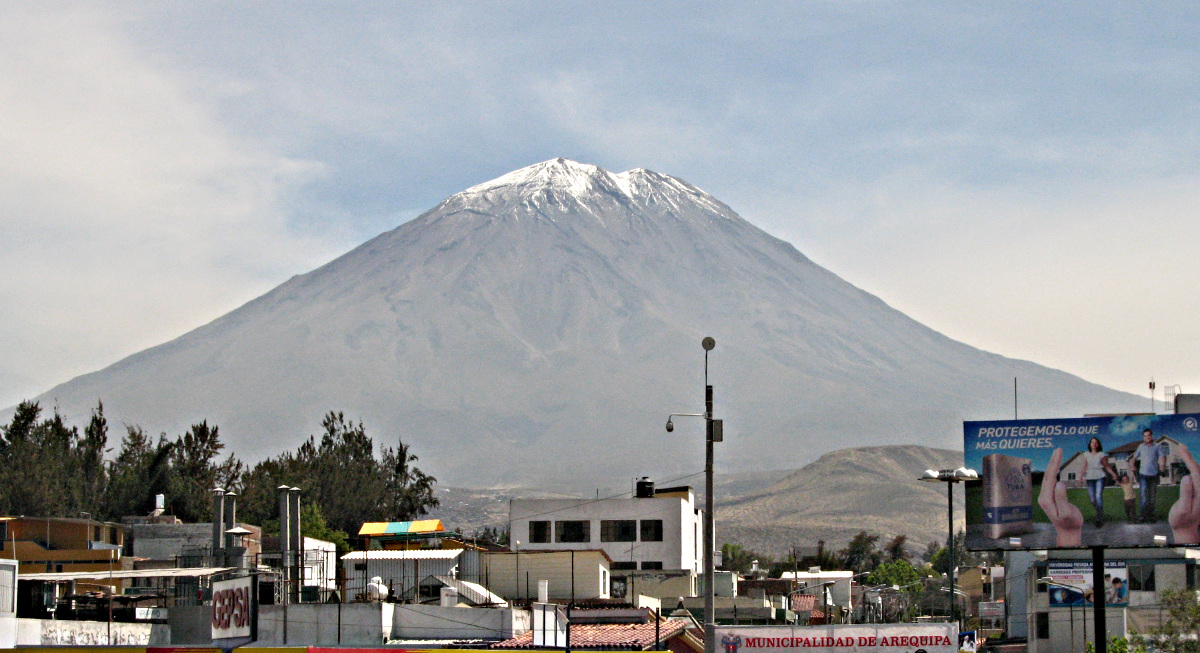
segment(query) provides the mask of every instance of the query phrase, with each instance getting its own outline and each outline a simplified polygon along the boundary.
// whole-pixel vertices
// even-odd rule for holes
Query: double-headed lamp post
[[[950,582],[950,614],[952,622],[958,623],[957,607],[954,599],[955,583],[954,530],[953,507],[953,485],[960,482],[979,479],[978,473],[974,470],[961,467],[953,470],[926,470],[918,480],[929,482],[943,482],[947,484],[948,511],[948,559],[948,575]]]
[[[712,653],[716,651],[715,640],[714,557],[715,546],[714,517],[713,463],[714,456],[713,443],[723,441],[723,421],[713,419],[713,386],[708,384],[708,354],[715,346],[715,340],[710,337],[704,337],[701,344],[705,352],[705,413],[673,413],[669,416],[665,426],[667,433],[674,430],[672,418],[677,416],[704,417],[706,424],[705,508],[703,540],[704,552],[703,560],[705,653]]]

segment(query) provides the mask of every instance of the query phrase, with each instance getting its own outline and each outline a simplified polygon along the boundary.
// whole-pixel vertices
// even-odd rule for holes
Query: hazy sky
[[[700,186],[827,268],[937,330],[977,347],[1063,369],[1114,388],[1145,393],[1148,379],[1200,393],[1200,45],[1200,5],[1193,3],[742,2],[304,3],[3,3],[0,18],[0,406],[10,404],[201,325],[365,240],[412,218],[448,195],[527,164],[561,156],[619,171],[643,166]]]

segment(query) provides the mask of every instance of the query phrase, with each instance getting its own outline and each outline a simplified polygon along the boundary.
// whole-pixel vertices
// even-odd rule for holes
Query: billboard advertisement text
[[[964,422],[964,454],[966,466],[980,472],[980,481],[966,484],[968,549],[1042,549],[1102,546],[1127,547],[1200,544],[1200,487],[1200,468],[1191,452],[1200,450],[1200,415],[1123,415],[1085,418]]]

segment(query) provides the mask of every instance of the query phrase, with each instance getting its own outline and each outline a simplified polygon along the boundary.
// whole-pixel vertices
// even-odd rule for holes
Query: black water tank
[[[636,482],[636,498],[653,498],[655,495],[655,483],[647,477],[643,477]]]

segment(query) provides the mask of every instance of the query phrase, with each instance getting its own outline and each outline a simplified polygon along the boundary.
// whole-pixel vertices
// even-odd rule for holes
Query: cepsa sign
[[[211,621],[211,636],[213,640],[230,638],[253,637],[252,627],[257,607],[254,600],[253,585],[254,577],[248,576],[213,583]]]
[[[839,625],[800,627],[781,627],[773,626],[753,627],[717,628],[715,633],[718,643],[725,653],[839,653],[884,652],[894,653],[924,651],[928,653],[958,653],[957,630],[953,624],[875,624],[871,625]]]

